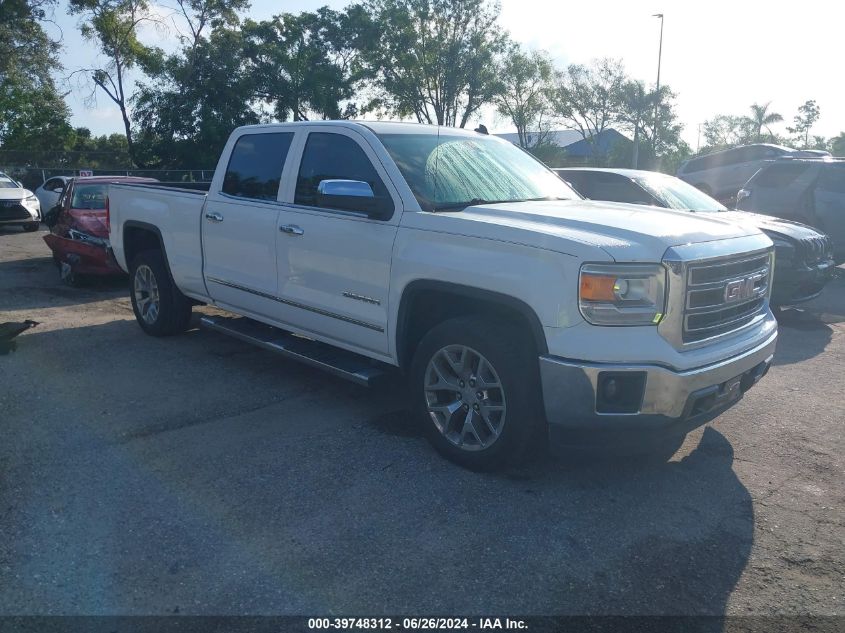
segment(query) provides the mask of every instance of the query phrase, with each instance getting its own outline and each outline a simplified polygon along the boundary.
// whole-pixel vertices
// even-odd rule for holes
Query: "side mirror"
[[[338,179],[330,179],[319,182],[317,196],[317,206],[362,212],[373,218],[382,219],[389,217],[392,213],[393,209],[392,202],[388,199],[376,197],[370,185],[363,181]]]

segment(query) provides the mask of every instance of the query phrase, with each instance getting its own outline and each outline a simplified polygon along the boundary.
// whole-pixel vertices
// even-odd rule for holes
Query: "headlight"
[[[30,206],[38,207],[39,203],[38,198],[34,195],[30,195],[32,196],[27,196],[24,201],[25,205]]]
[[[618,325],[629,326],[658,324],[663,316],[665,303],[666,271],[663,266],[655,264],[588,264],[581,267],[579,286],[579,306],[581,313],[588,322],[597,325]]]

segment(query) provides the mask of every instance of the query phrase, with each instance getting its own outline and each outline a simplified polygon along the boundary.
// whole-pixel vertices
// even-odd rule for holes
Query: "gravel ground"
[[[598,456],[557,455],[526,469],[495,475],[469,473],[439,458],[411,425],[399,389],[384,394],[363,389],[215,333],[196,330],[168,340],[148,337],[135,325],[123,280],[76,289],[62,286],[41,235],[0,229],[0,322],[33,318],[41,324],[18,338],[18,349],[0,360],[0,614],[470,614],[843,614],[845,608],[845,476],[843,469],[845,402],[845,271],[804,311],[784,314],[774,369],[735,407],[692,435],[668,463],[646,464]]]

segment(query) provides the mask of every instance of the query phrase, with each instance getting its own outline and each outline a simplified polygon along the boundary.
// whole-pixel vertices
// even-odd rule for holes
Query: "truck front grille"
[[[832,248],[831,242],[829,237],[825,235],[823,236],[807,238],[800,241],[798,245],[798,254],[801,260],[807,264],[814,264],[831,258]]]
[[[690,262],[687,267],[687,278],[683,330],[683,342],[689,343],[727,334],[748,324],[765,308],[770,279],[771,258],[768,252],[750,255],[746,254],[718,260]]]

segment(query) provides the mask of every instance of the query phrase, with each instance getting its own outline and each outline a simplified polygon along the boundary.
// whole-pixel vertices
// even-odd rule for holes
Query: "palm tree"
[[[763,129],[765,129],[770,139],[773,135],[769,126],[775,123],[783,121],[782,115],[775,112],[769,112],[771,101],[761,105],[755,103],[750,106],[751,115],[746,119],[753,133],[755,141],[759,142],[764,140]]]

